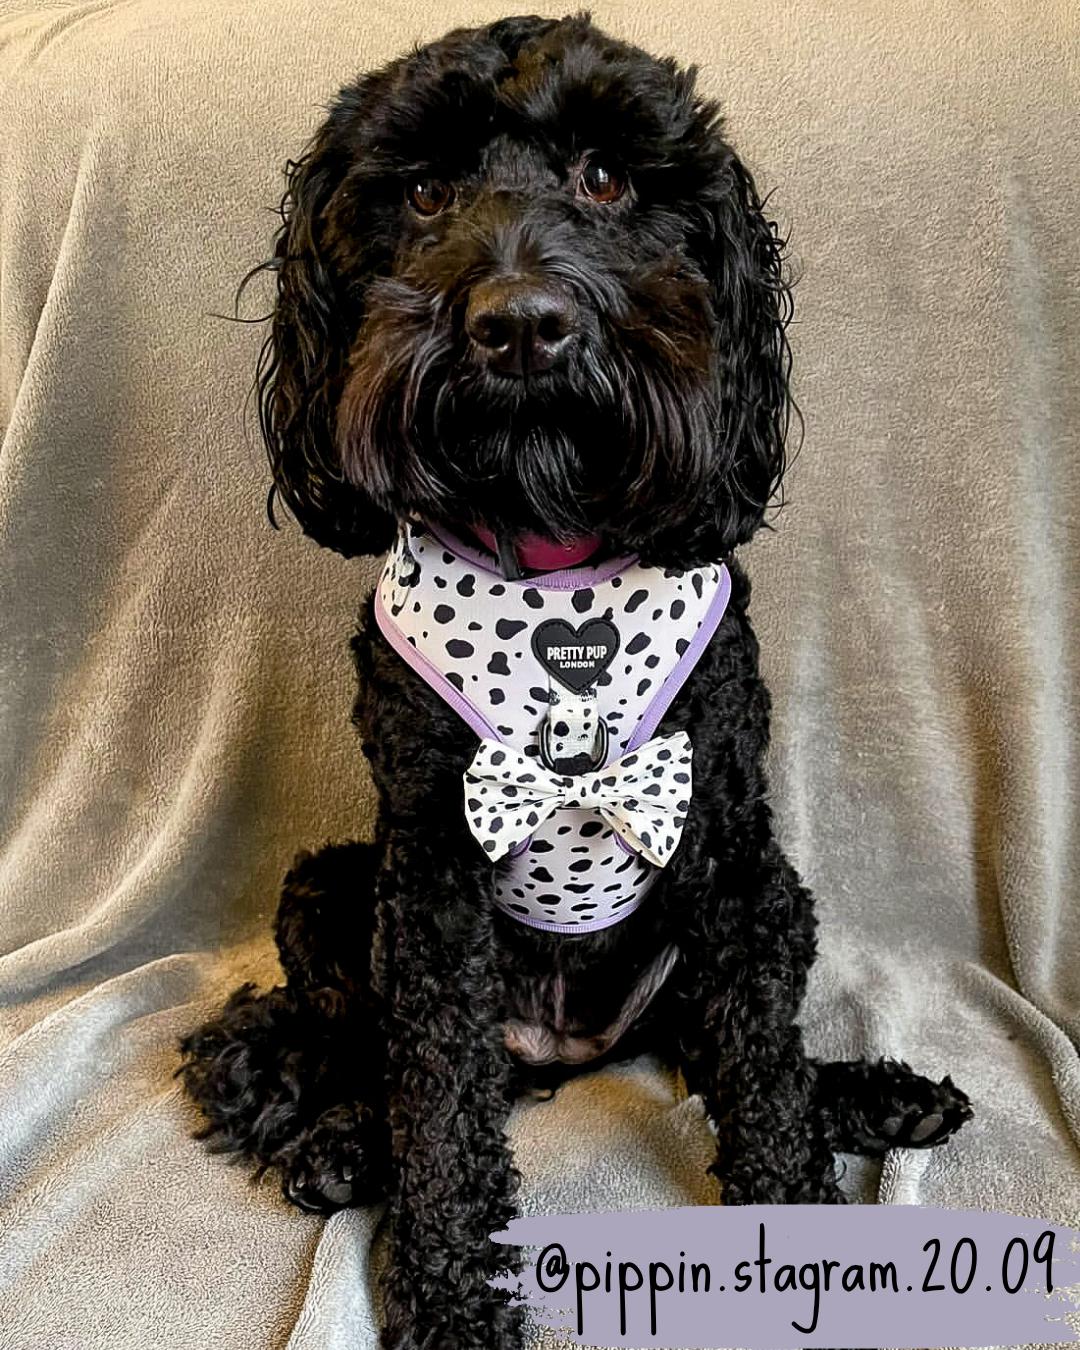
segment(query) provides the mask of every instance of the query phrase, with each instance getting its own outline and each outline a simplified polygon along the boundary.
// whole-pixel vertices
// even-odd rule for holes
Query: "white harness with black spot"
[[[495,899],[506,915],[545,931],[579,933],[607,927],[637,909],[678,844],[692,793],[691,744],[685,732],[656,738],[656,728],[723,618],[730,594],[730,575],[723,563],[682,571],[645,565],[630,557],[512,580],[502,577],[490,556],[430,527],[410,521],[403,526],[380,577],[375,598],[376,623],[394,648],[461,716],[481,739],[464,779],[464,810],[470,829],[494,863]]]

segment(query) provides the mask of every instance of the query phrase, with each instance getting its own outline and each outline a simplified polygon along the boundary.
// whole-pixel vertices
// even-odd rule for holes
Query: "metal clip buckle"
[[[551,717],[546,717],[542,723],[539,732],[539,745],[541,761],[549,771],[557,773],[567,772],[558,766],[565,764],[574,764],[573,773],[581,773],[594,772],[603,766],[607,757],[610,739],[608,727],[603,718],[598,719],[596,740],[592,757],[585,764],[581,765],[582,756],[578,756],[571,760],[555,760],[552,755],[551,746]]]

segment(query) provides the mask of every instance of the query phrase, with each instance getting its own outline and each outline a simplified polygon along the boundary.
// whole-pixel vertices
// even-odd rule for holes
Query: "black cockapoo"
[[[796,1017],[816,948],[812,898],[773,839],[764,768],[770,706],[747,613],[749,585],[733,551],[753,536],[782,477],[789,410],[788,292],[779,238],[711,103],[695,94],[694,73],[611,38],[580,16],[557,21],[525,16],[451,34],[345,87],[303,159],[291,165],[275,259],[277,302],[258,380],[276,493],[311,537],[346,555],[391,553],[352,647],[360,681],[354,717],[380,798],[377,838],[301,855],[286,880],[275,932],[287,983],[261,995],[248,985],[184,1044],[183,1077],[219,1146],[281,1171],[286,1196],[313,1211],[388,1199],[393,1247],[385,1288],[385,1346],[491,1350],[520,1344],[522,1312],[487,1284],[508,1253],[488,1239],[512,1218],[518,1181],[504,1131],[515,1095],[647,1050],[678,1066],[714,1123],[724,1203],[840,1202],[834,1154],[940,1143],[971,1115],[966,1095],[890,1061],[821,1063],[806,1057]]]

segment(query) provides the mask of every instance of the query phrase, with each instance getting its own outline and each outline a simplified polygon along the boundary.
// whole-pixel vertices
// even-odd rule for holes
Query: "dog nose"
[[[577,326],[577,313],[572,298],[562,289],[514,278],[496,278],[473,286],[467,307],[465,325],[467,333],[481,352],[490,368],[507,375],[520,376],[530,372],[549,370],[565,355]]]

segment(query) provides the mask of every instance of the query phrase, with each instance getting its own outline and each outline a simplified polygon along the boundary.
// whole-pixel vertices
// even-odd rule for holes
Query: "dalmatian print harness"
[[[730,594],[730,575],[722,563],[681,572],[643,565],[632,556],[513,580],[502,577],[490,555],[419,522],[408,521],[400,531],[375,590],[375,622],[395,650],[476,731],[481,743],[464,777],[464,812],[471,831],[493,862],[495,902],[508,916],[545,931],[577,933],[606,928],[637,909],[676,848],[692,792],[691,744],[685,732],[656,738],[657,726],[724,616]]]

